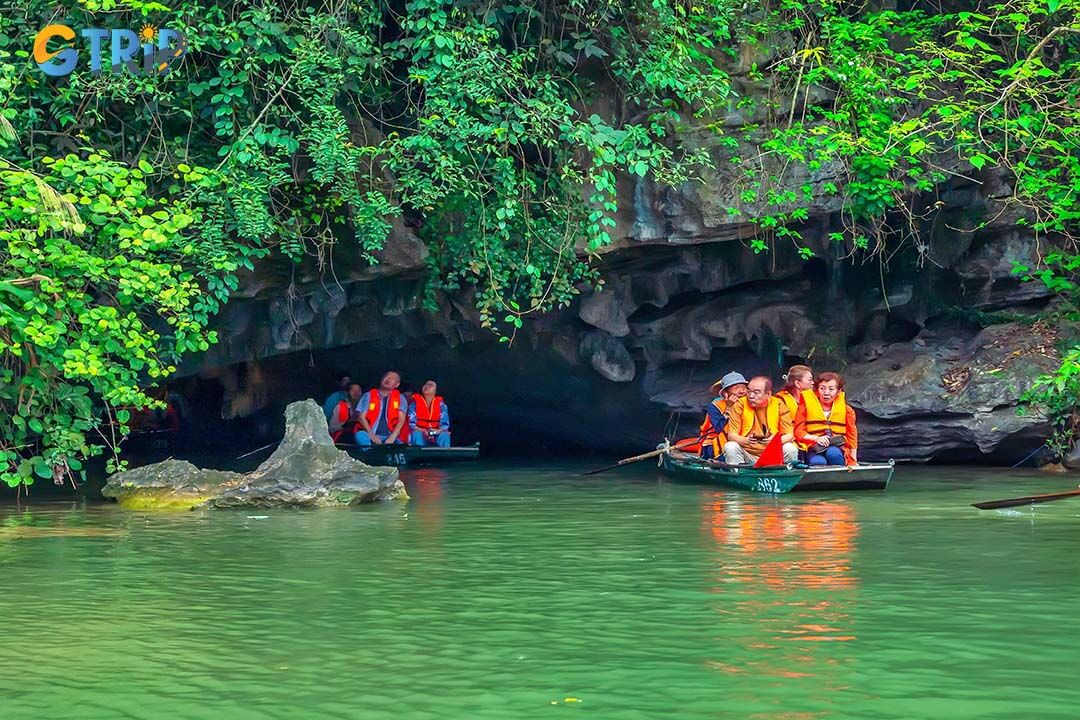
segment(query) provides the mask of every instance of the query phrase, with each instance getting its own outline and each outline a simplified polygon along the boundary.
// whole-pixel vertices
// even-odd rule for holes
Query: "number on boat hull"
[[[758,478],[754,489],[756,492],[771,493],[778,493],[782,492],[778,480],[771,478]]]

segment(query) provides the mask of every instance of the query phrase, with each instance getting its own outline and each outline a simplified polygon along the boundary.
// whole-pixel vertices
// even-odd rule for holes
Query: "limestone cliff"
[[[1057,329],[1023,320],[1053,301],[1044,287],[1014,278],[1013,263],[1033,264],[1037,244],[1015,217],[1001,215],[984,227],[978,222],[992,213],[1003,180],[988,175],[977,182],[942,187],[911,251],[881,263],[854,264],[830,244],[837,201],[822,199],[800,231],[817,256],[807,261],[782,244],[761,255],[749,250],[750,227],[730,220],[723,209],[731,204],[729,178],[712,173],[676,189],[625,177],[615,243],[598,261],[605,282],[601,292],[586,291],[570,309],[534,321],[507,350],[482,329],[468,295],[444,296],[436,313],[420,310],[426,248],[408,227],[397,225],[377,266],[371,267],[346,248],[338,248],[332,269],[264,263],[219,318],[221,343],[183,372],[217,378],[225,388],[223,415],[246,415],[263,405],[323,392],[335,368],[348,367],[370,387],[380,367],[394,365],[450,382],[465,415],[554,439],[582,441],[612,449],[644,445],[664,434],[691,433],[708,398],[708,383],[728,370],[778,375],[793,361],[843,372],[863,427],[866,458],[1016,461],[1038,446],[1049,430],[1041,416],[1016,414],[1018,399],[1038,373],[1054,367]],[[310,371],[297,375],[301,357]]]

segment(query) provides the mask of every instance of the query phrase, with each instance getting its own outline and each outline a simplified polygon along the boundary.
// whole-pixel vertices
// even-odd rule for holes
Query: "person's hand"
[[[817,447],[826,448],[828,447],[830,443],[827,437],[820,436],[816,438],[815,444]]]
[[[368,431],[368,436],[371,441],[374,445],[382,445],[382,440],[372,431]]]

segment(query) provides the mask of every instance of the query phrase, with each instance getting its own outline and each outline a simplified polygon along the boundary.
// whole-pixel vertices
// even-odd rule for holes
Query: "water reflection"
[[[707,491],[702,494],[702,530],[715,554],[712,591],[721,597],[713,609],[723,617],[725,657],[706,662],[713,669],[733,676],[747,673],[795,682],[805,678],[809,695],[826,707],[833,703],[828,696],[846,687],[839,672],[850,659],[852,649],[845,647],[857,639],[853,618],[859,579],[852,565],[859,531],[853,506],[845,500],[799,502],[789,498],[768,498]],[[759,717],[789,717],[793,715],[771,713]],[[818,717],[825,712],[797,715],[801,717]]]
[[[440,541],[443,530],[446,487],[450,475],[447,471],[436,468],[417,468],[402,471],[401,478],[411,499],[408,508],[409,515],[418,522],[424,539]]]

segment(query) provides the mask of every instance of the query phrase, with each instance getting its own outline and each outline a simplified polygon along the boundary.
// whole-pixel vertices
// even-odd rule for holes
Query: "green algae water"
[[[345,510],[138,513],[107,505],[33,502],[0,507],[0,569],[4,627],[0,642],[0,717],[9,720],[67,718],[358,718],[378,720],[557,718],[572,713],[610,719],[1075,718],[1080,710],[1080,592],[1080,499],[1011,511],[979,512],[967,503],[1066,487],[1068,479],[1028,473],[902,467],[886,493],[768,497],[668,481],[646,466],[586,479],[572,476],[582,467],[477,467],[404,472],[412,501]]]

